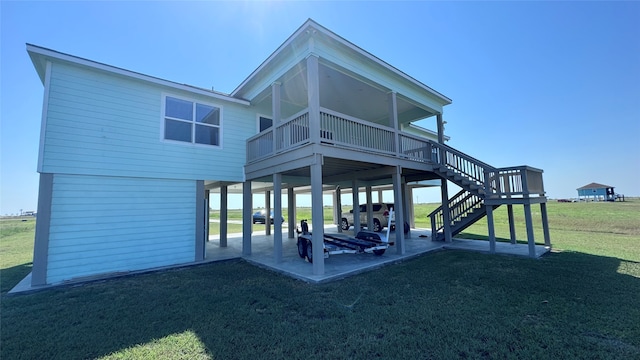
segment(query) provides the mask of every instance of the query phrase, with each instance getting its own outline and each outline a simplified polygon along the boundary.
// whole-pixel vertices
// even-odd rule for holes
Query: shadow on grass
[[[118,279],[20,296],[4,297],[2,303],[2,358],[95,358],[188,331],[197,335],[208,356],[216,358],[458,358],[462,357],[567,358],[630,358],[640,356],[640,298],[640,264],[626,261],[630,274],[620,274],[621,260],[572,252],[552,253],[539,260],[451,251],[442,251],[329,284],[311,285],[269,272],[240,261],[214,264]],[[184,346],[175,351],[189,351]]]
[[[5,294],[9,291],[23,279],[32,271],[32,263],[30,262],[28,263],[22,264],[0,270],[0,293]]]

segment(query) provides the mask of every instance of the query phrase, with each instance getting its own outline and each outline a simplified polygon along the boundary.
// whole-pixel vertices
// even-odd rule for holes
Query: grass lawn
[[[253,359],[257,358],[344,359],[398,358],[407,359],[494,358],[533,359],[640,359],[640,201],[636,199],[623,203],[548,203],[553,252],[538,260],[458,251],[442,251],[328,284],[310,285],[239,261],[225,262],[122,278],[18,296],[6,296],[6,292],[29,271],[32,250],[33,222],[3,222],[0,246],[1,312],[1,359]],[[507,239],[506,208],[496,211],[497,235]],[[466,237],[486,236],[486,225],[479,223],[467,230]],[[416,213],[425,213],[434,205],[420,205]],[[536,233],[538,243],[543,238]]]

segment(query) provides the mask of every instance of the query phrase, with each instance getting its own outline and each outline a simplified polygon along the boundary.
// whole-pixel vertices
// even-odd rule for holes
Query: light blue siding
[[[246,106],[160,86],[135,79],[62,63],[54,62],[52,66],[41,172],[49,173],[201,180],[242,181],[247,138],[255,134],[255,112]],[[222,108],[222,148],[163,141],[161,134],[162,122],[162,95],[171,95],[216,105]]]
[[[53,190],[47,273],[47,283],[53,283],[93,275],[137,270],[193,262],[195,257],[196,219],[196,203],[195,197],[196,181],[75,175],[56,175],[53,180]]]

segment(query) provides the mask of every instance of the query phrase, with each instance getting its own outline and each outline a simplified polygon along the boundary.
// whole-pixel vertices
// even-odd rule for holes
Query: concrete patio
[[[376,256],[372,254],[350,254],[334,255],[325,259],[325,272],[322,276],[313,274],[312,265],[298,256],[296,243],[296,239],[287,238],[288,234],[283,232],[283,254],[281,263],[275,261],[273,242],[273,235],[265,235],[264,231],[254,231],[252,237],[252,251],[250,256],[242,256],[242,234],[229,234],[226,248],[220,248],[218,236],[211,236],[206,245],[206,262],[210,262],[236,258],[242,258],[255,265],[268,269],[311,283],[317,283],[328,282],[413,258],[429,252],[441,250],[464,250],[485,253],[490,253],[489,242],[480,240],[454,239],[451,243],[437,242],[431,241],[430,230],[420,229],[412,229],[410,238],[405,240],[406,246],[406,253],[401,255],[397,253],[396,248],[392,245],[382,256]],[[495,253],[499,254],[529,257],[528,244],[514,244],[497,242]],[[535,249],[537,258],[548,252],[550,248],[536,244]],[[335,225],[325,226],[325,233],[337,233]],[[395,241],[395,233],[390,232],[390,241]],[[347,231],[346,234],[353,236],[353,231]]]

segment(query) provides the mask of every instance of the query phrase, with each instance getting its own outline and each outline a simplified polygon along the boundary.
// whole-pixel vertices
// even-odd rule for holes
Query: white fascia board
[[[347,47],[354,52],[364,57],[368,60],[384,68],[405,80],[410,82],[438,98],[446,104],[451,104],[452,100],[421,82],[412,77],[386,62],[374,55],[361,48],[353,43],[331,31],[314,22],[312,23],[325,35],[329,37],[333,40]]]
[[[304,35],[310,25],[315,23],[313,20],[309,19],[301,26],[290,36],[286,39],[284,43],[277,48],[270,56],[259,65],[259,67],[252,72],[235,90],[231,92],[231,96],[235,96],[251,83],[263,70],[273,63],[276,58],[280,56],[281,53],[295,41],[299,39],[302,35]]]
[[[243,99],[236,98],[229,95],[185,84],[181,84],[171,81],[139,73],[86,59],[63,53],[53,50],[30,44],[26,44],[27,50],[38,73],[44,84],[45,68],[46,60],[57,60],[75,64],[127,77],[133,78],[147,82],[168,87],[175,89],[212,97],[221,100],[249,106],[250,102]]]

